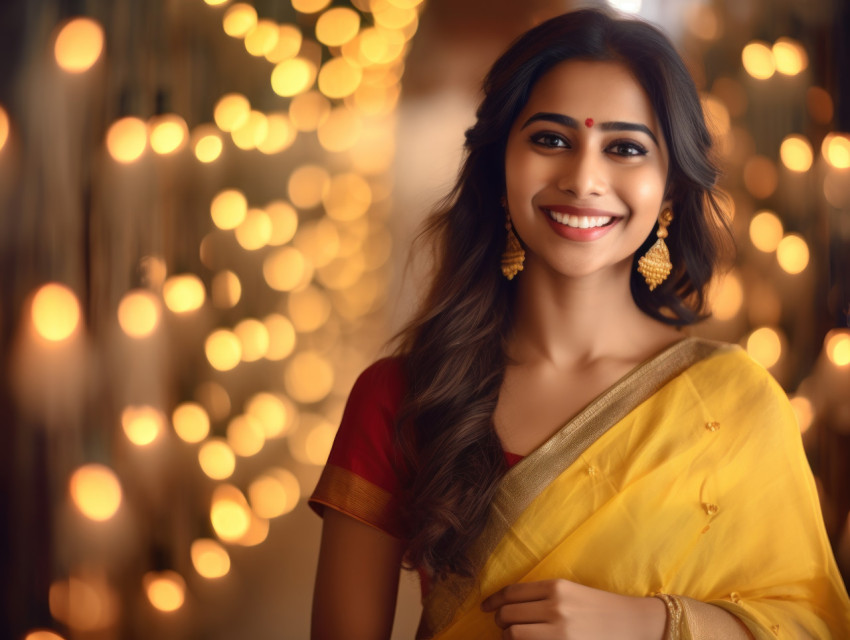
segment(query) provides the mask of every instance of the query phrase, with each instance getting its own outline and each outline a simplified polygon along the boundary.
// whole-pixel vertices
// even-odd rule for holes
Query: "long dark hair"
[[[476,124],[466,132],[466,155],[456,185],[424,230],[436,243],[436,271],[429,292],[416,316],[400,334],[399,354],[403,356],[409,385],[397,422],[398,440],[411,479],[403,518],[410,536],[406,562],[439,578],[451,572],[469,576],[474,571],[467,553],[472,542],[482,531],[497,484],[507,468],[492,421],[506,365],[505,344],[512,326],[512,301],[515,285],[502,276],[497,265],[506,240],[500,198],[505,192],[504,158],[508,134],[538,79],[556,64],[569,59],[622,62],[631,70],[649,96],[662,127],[670,157],[667,192],[676,216],[667,240],[674,269],[664,284],[651,292],[633,269],[630,292],[641,310],[660,321],[680,326],[703,318],[706,287],[718,262],[719,212],[715,190],[718,172],[710,157],[711,142],[695,86],[683,62],[665,35],[647,23],[616,18],[600,10],[582,10],[552,18],[524,34],[496,61],[485,80]],[[655,239],[652,233],[637,254],[642,255]]]

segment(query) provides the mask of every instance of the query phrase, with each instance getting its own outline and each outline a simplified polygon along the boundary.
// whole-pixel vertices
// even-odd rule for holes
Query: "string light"
[[[777,40],[772,47],[772,52],[777,71],[783,74],[792,76],[800,73],[808,67],[808,57],[805,50],[800,43],[790,38],[782,37]]]
[[[766,210],[756,212],[749,225],[749,233],[751,241],[756,248],[763,252],[770,253],[776,251],[783,237],[784,232],[782,222],[774,212]]]
[[[809,249],[805,240],[799,234],[788,234],[782,239],[777,247],[777,259],[782,269],[791,274],[797,274],[802,272],[807,267],[809,260]]]
[[[150,133],[150,144],[153,151],[160,155],[169,155],[181,149],[185,145],[188,135],[188,128],[184,119],[177,114],[166,114],[151,119],[149,123]]]
[[[0,150],[3,149],[9,137],[10,131],[10,122],[9,117],[5,109],[0,104]]]
[[[785,137],[781,143],[780,152],[780,156],[784,165],[789,169],[796,172],[803,172],[808,171],[812,164],[813,158],[813,152],[810,142],[804,137],[800,135],[794,134]]]
[[[117,512],[122,500],[122,490],[115,473],[106,466],[98,464],[88,464],[77,469],[72,475],[69,483],[70,495],[75,505],[84,515],[92,520],[100,522],[110,519]]]
[[[160,412],[151,406],[130,406],[123,409],[121,420],[122,426],[127,437],[132,443],[138,446],[147,446],[156,440],[164,429],[164,418]]]
[[[164,612],[172,612],[181,608],[185,600],[185,592],[186,588],[185,581],[179,574],[173,571],[163,571],[161,572],[147,572],[143,578],[143,584],[150,603],[157,609]]]
[[[222,152],[223,148],[223,144],[221,136],[215,128],[211,125],[201,125],[193,131],[191,144],[195,157],[201,162],[207,164],[211,163],[218,159]]]
[[[773,76],[775,71],[775,63],[772,50],[768,43],[760,41],[753,41],[746,45],[742,51],[742,61],[745,69],[750,76],[757,79],[767,79]]]
[[[229,573],[231,564],[230,556],[221,544],[214,540],[206,538],[202,538],[192,542],[190,549],[190,554],[193,565],[198,574],[205,578],[212,579],[223,577]]]
[[[147,148],[148,137],[146,124],[140,119],[135,117],[125,117],[113,123],[107,131],[106,144],[109,152],[113,159],[120,163],[127,164],[132,163],[139,159]]]
[[[782,344],[780,336],[777,330],[769,327],[762,327],[752,332],[746,340],[746,348],[751,357],[761,364],[766,368],[770,368],[778,362],[782,352]]]
[[[236,462],[235,454],[227,441],[221,438],[210,438],[203,443],[198,451],[198,461],[203,472],[210,478],[216,480],[222,480],[231,476],[235,470]]]
[[[850,365],[850,330],[846,329],[834,329],[829,332],[825,338],[824,343],[824,349],[828,359],[836,366],[843,367]]]
[[[825,136],[821,146],[821,151],[822,155],[829,165],[837,169],[845,169],[850,168],[850,135],[842,133],[830,133]]]
[[[219,228],[225,230],[233,229],[239,226],[243,221],[247,214],[247,200],[244,194],[238,189],[225,189],[217,194],[211,202],[210,211],[213,223]]]
[[[185,402],[175,407],[172,416],[172,424],[177,435],[184,441],[188,443],[197,443],[203,441],[208,435],[210,431],[210,420],[206,411],[200,404],[193,402]]]
[[[34,295],[32,303],[32,321],[36,331],[42,338],[52,342],[59,342],[68,338],[78,329],[80,321],[80,307],[76,297],[70,289],[63,285],[56,283],[50,283],[41,287]]]
[[[223,19],[223,28],[225,33],[230,36],[236,38],[244,38],[257,24],[258,16],[255,8],[249,4],[243,3],[236,3],[228,8],[225,13]]]
[[[144,338],[152,334],[159,324],[161,313],[161,305],[159,300],[152,292],[145,290],[133,290],[126,293],[119,304],[117,314],[119,324],[124,332],[129,336],[135,338]]]
[[[177,274],[167,279],[163,285],[163,298],[168,309],[175,313],[184,314],[197,310],[202,306],[206,298],[205,288],[199,277],[193,274]]]
[[[72,73],[81,73],[86,71],[94,65],[100,57],[103,49],[104,37],[103,29],[97,21],[86,17],[79,17],[71,20],[62,27],[57,36],[54,48],[54,52],[57,63],[63,70]]]

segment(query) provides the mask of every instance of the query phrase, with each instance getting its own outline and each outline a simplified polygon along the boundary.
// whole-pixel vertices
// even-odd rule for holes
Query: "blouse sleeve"
[[[404,536],[398,517],[401,490],[404,485],[400,470],[403,466],[395,442],[395,421],[405,388],[403,369],[398,358],[387,358],[378,361],[365,370],[356,381],[349,397],[326,465],[308,504],[321,516],[327,506],[399,538]]]

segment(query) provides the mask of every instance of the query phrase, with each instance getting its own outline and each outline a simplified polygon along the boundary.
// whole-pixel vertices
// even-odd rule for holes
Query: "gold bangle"
[[[680,640],[681,636],[680,630],[683,614],[682,606],[679,600],[674,596],[662,593],[658,593],[653,596],[659,599],[665,604],[667,612],[667,621],[665,629],[664,640]]]

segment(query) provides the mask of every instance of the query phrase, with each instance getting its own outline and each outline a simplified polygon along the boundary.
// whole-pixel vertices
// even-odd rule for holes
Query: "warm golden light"
[[[333,386],[334,376],[334,369],[330,362],[323,356],[316,352],[306,351],[293,356],[287,365],[284,376],[286,389],[290,396],[297,401],[305,403],[317,402],[325,398],[330,392]]]
[[[210,5],[211,6],[220,6],[228,3],[231,0],[204,0],[206,4]]]
[[[269,531],[269,521],[258,516],[249,509],[250,520],[248,528],[243,536],[233,542],[246,547],[255,546],[262,543],[267,539]]]
[[[275,47],[264,55],[267,60],[275,64],[294,57],[298,54],[301,48],[302,40],[302,36],[300,31],[297,26],[290,24],[279,25],[278,36]]]
[[[796,172],[803,172],[808,171],[812,164],[813,158],[813,153],[811,143],[803,136],[794,134],[785,137],[781,144],[780,151],[780,156],[784,165],[789,169]]]
[[[212,332],[207,339],[205,343],[205,352],[208,360],[213,367],[220,371],[228,371],[236,367],[242,359],[242,349],[241,342],[234,332],[226,329],[219,329]]]
[[[252,515],[245,498],[237,488],[229,485],[221,485],[214,490],[210,515],[211,523],[218,537],[225,541],[237,541],[246,534],[251,523]]]
[[[313,269],[301,252],[292,247],[284,247],[269,254],[265,259],[263,265],[263,272],[264,278],[270,287],[278,291],[291,291],[311,279]]]
[[[296,330],[303,333],[315,331],[327,322],[331,312],[331,302],[327,295],[314,286],[309,286],[298,291],[290,292],[288,300],[288,307],[289,315]]]
[[[195,397],[203,406],[207,410],[212,420],[221,420],[227,417],[230,413],[232,404],[228,392],[219,384],[212,381],[207,381],[199,384],[195,391]]]
[[[718,98],[710,94],[701,94],[701,100],[706,119],[706,123],[713,137],[718,138],[722,138],[729,133],[731,125],[731,119],[729,111],[723,102]]]
[[[264,357],[268,349],[269,343],[269,337],[267,327],[257,319],[247,318],[238,323],[234,328],[234,332],[241,342],[242,356],[242,360],[248,362],[256,361]]]
[[[195,157],[201,162],[207,164],[213,162],[218,159],[222,152],[223,148],[222,138],[217,129],[210,125],[201,125],[193,131],[191,144]]]
[[[757,212],[753,217],[749,226],[749,234],[751,241],[756,248],[763,252],[771,253],[776,250],[783,237],[784,233],[783,224],[776,214],[768,210],[763,210]]]
[[[227,441],[234,453],[239,456],[244,457],[250,457],[260,452],[265,444],[265,435],[262,425],[253,416],[247,415],[240,415],[232,418],[227,427],[226,431]]]
[[[290,355],[294,349],[296,342],[296,337],[295,330],[291,322],[286,317],[279,314],[271,314],[264,319],[264,323],[269,333],[269,346],[266,355],[266,359],[273,361],[277,361],[282,360]]]
[[[24,640],[65,640],[64,637],[57,634],[51,631],[42,629],[37,629],[29,632],[24,638]]]
[[[403,29],[417,22],[418,15],[415,9],[396,6],[385,0],[373,0],[371,3],[371,8],[375,20],[375,24],[388,29]]]
[[[360,27],[360,14],[353,9],[345,7],[336,7],[328,10],[321,15],[316,24],[316,37],[318,41],[328,46],[341,46],[356,36]]]
[[[309,60],[299,57],[286,59],[276,65],[271,75],[271,83],[274,92],[283,97],[291,97],[307,90],[311,87],[315,80],[317,72],[316,66]]]
[[[200,442],[207,437],[210,431],[210,420],[206,411],[201,405],[194,402],[184,402],[176,407],[172,414],[172,424],[177,435],[184,441],[188,443],[196,443]]]
[[[205,288],[199,277],[193,274],[177,274],[167,279],[163,285],[163,297],[167,308],[176,313],[187,313],[199,309],[203,304],[206,298]]]
[[[233,229],[239,226],[245,218],[247,214],[247,200],[244,194],[238,189],[227,189],[218,193],[212,200],[210,210],[213,223],[219,228],[225,230]]]
[[[119,324],[124,332],[129,336],[135,338],[143,338],[149,336],[158,326],[161,315],[161,305],[159,299],[152,292],[142,289],[136,289],[125,294],[118,306],[117,315]]]
[[[770,368],[777,363],[782,353],[782,345],[779,333],[774,329],[767,327],[764,327],[754,330],[747,339],[746,348],[750,356],[766,368]]]
[[[806,396],[798,395],[789,399],[796,418],[801,433],[805,433],[810,428],[814,418],[814,409],[810,400]]]
[[[147,446],[156,440],[164,429],[164,416],[153,407],[143,405],[141,406],[128,406],[122,411],[121,422],[126,436],[132,443],[138,446]]]
[[[325,218],[305,223],[294,240],[296,246],[310,263],[316,267],[322,267],[328,264],[338,255],[341,243],[337,224]]]
[[[291,424],[291,416],[283,399],[277,395],[267,392],[259,392],[250,398],[246,403],[245,409],[247,414],[256,420],[261,425],[265,438],[277,438],[286,434]]]
[[[359,141],[362,130],[362,123],[358,116],[345,106],[341,106],[332,110],[326,121],[319,126],[317,133],[320,144],[325,150],[333,152],[341,152],[351,149]]]
[[[241,297],[241,283],[237,275],[231,271],[226,270],[216,274],[212,279],[211,288],[211,294],[213,305],[218,308],[223,309],[233,308],[239,301]]]
[[[37,333],[43,338],[49,341],[56,342],[69,338],[78,328],[80,324],[80,305],[74,293],[66,286],[56,283],[49,283],[41,287],[33,297],[32,306],[32,322]]]
[[[231,131],[231,137],[235,145],[242,150],[249,150],[254,149],[265,140],[268,134],[268,119],[264,114],[258,111],[252,110],[249,114],[248,120],[240,126]]]
[[[184,119],[175,114],[168,114],[152,118],[149,123],[151,147],[156,154],[165,155],[174,153],[183,147],[188,137],[188,128]]]
[[[331,179],[328,190],[323,199],[325,210],[330,218],[340,221],[350,221],[358,219],[367,212],[372,200],[372,195],[370,185],[363,177],[356,173],[343,173],[335,176]]]
[[[2,150],[8,140],[10,131],[10,121],[6,111],[1,104],[0,107],[0,150]]]
[[[91,18],[80,17],[72,19],[64,25],[57,36],[54,48],[54,52],[57,63],[63,70],[72,73],[81,73],[91,68],[99,58],[102,52],[104,43],[104,32],[100,24]]]
[[[748,191],[757,198],[766,198],[773,194],[778,185],[778,172],[774,163],[768,157],[757,155],[749,158],[744,166],[743,176],[745,185]]]
[[[717,39],[720,32],[720,25],[718,17],[713,7],[709,5],[700,3],[691,3],[685,14],[685,22],[689,30],[696,36],[702,40],[709,41]]]
[[[226,34],[235,38],[244,38],[257,24],[258,18],[256,9],[251,5],[244,3],[236,3],[227,9],[223,18],[223,28]]]
[[[288,192],[290,201],[297,207],[303,209],[310,209],[319,205],[328,190],[330,178],[326,169],[318,165],[305,165],[294,170],[288,181]]]
[[[787,234],[780,242],[777,248],[777,259],[782,269],[791,274],[797,274],[805,270],[809,262],[809,249],[805,240],[799,234]]]
[[[843,329],[833,329],[827,335],[824,342],[824,349],[828,359],[836,366],[843,367],[850,365],[850,329]]]
[[[202,471],[210,478],[216,480],[222,480],[231,476],[235,470],[236,460],[234,452],[226,441],[221,438],[210,438],[202,444],[198,451],[198,458]]]
[[[231,93],[225,95],[219,99],[214,108],[214,119],[218,127],[223,131],[230,132],[244,124],[248,120],[251,110],[250,103],[244,95],[237,93]]]
[[[294,208],[286,202],[282,201],[273,201],[266,206],[265,210],[271,222],[272,227],[272,231],[267,244],[273,246],[280,246],[292,240],[298,228],[298,215]]]
[[[279,153],[292,145],[297,135],[297,132],[286,115],[282,113],[272,113],[267,116],[266,121],[267,128],[266,135],[263,140],[258,143],[257,148],[260,152],[269,155]]]
[[[98,464],[89,464],[79,468],[72,474],[69,485],[71,497],[76,507],[87,517],[96,521],[104,521],[109,519],[117,512],[122,500],[122,490],[115,473],[108,467]]]
[[[250,251],[257,250],[267,245],[272,233],[272,222],[265,210],[253,208],[247,210],[245,218],[242,222],[235,230],[235,235],[238,243],[245,249]]]
[[[268,471],[253,481],[248,487],[248,498],[252,508],[257,515],[263,518],[273,518],[291,512],[297,504],[300,496],[300,487],[296,477],[290,472],[281,468],[276,468]]]
[[[259,58],[265,56],[275,49],[280,34],[278,24],[268,19],[260,19],[256,24],[245,36],[244,44],[248,53]]]
[[[753,41],[745,46],[742,52],[742,60],[744,67],[748,74],[757,79],[766,79],[772,77],[775,71],[775,63],[773,53],[770,47],[767,43],[760,41]]]
[[[190,547],[190,554],[193,565],[198,574],[205,578],[214,579],[222,577],[228,574],[230,570],[231,562],[229,555],[223,546],[216,541],[208,538],[202,538],[194,540]]]
[[[722,278],[712,283],[711,291],[710,295],[712,316],[716,319],[722,321],[730,320],[736,316],[742,307],[744,298],[744,292],[742,283],[737,273],[733,272],[729,272]]]
[[[833,167],[837,169],[845,169],[850,168],[850,135],[843,133],[830,133],[825,136],[821,146],[821,152],[825,160]]]
[[[135,117],[124,117],[113,123],[107,131],[106,144],[109,152],[113,159],[121,163],[128,164],[140,159],[147,146],[147,127],[144,121]]]
[[[806,92],[806,103],[809,113],[814,121],[818,123],[827,125],[831,123],[834,113],[834,106],[832,98],[828,91],[821,87],[817,86],[810,86]]]
[[[294,127],[301,131],[314,131],[323,123],[327,120],[331,110],[330,101],[318,91],[309,91],[293,98],[290,104],[289,111],[289,117]]]
[[[66,580],[56,580],[50,585],[48,593],[48,603],[51,615],[56,619],[75,631],[85,633],[102,631],[114,625],[118,615],[119,601],[115,589],[111,586],[102,572],[85,571],[76,575],[72,575]],[[60,637],[45,631],[41,634],[30,634],[27,638],[55,638]]]
[[[362,80],[362,70],[348,60],[342,57],[329,59],[322,67],[318,75],[318,89],[329,98],[343,98],[352,94],[358,87]]]
[[[330,0],[292,0],[292,5],[295,10],[301,13],[309,14],[318,12],[325,8],[330,2]]]
[[[800,43],[790,38],[782,37],[773,44],[772,51],[777,71],[786,75],[796,75],[803,71],[808,65],[808,57],[806,51]]]
[[[177,573],[173,571],[163,571],[161,572],[148,572],[143,578],[143,582],[147,596],[151,604],[157,609],[164,612],[172,612],[177,610],[183,605],[185,598],[185,580]]]

